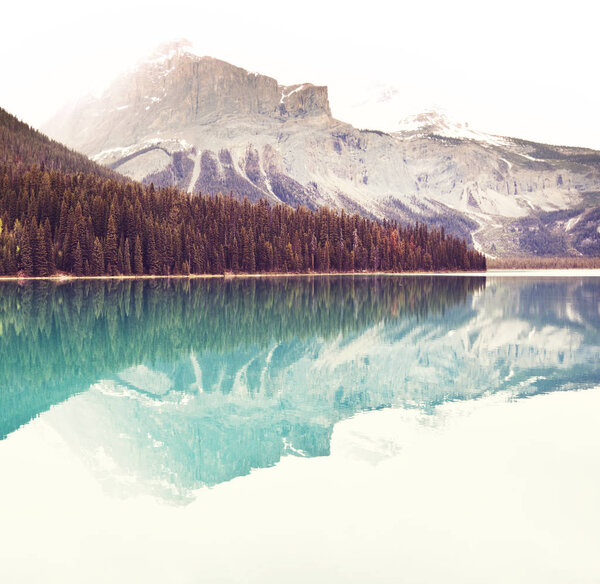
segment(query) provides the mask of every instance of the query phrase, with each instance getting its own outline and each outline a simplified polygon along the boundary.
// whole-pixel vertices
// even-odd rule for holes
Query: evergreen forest
[[[380,222],[323,207],[315,212],[303,207],[295,209],[283,204],[272,205],[263,200],[253,203],[226,195],[190,195],[172,187],[159,189],[131,181],[50,140],[4,111],[0,109],[0,274],[44,277],[59,273],[81,276],[123,275],[167,275],[249,273],[283,273],[380,272],[486,270],[485,256],[469,248],[464,240],[423,224],[405,225],[385,221]]]

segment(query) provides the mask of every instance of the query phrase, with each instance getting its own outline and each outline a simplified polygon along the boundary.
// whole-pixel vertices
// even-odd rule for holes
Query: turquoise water
[[[600,518],[596,488],[600,486],[597,396],[600,383],[600,279],[592,277],[355,277],[151,281],[0,284],[0,463],[6,472],[0,492],[0,510],[5,518],[0,558],[7,581],[83,581],[79,570],[109,555],[111,564],[85,577],[85,581],[259,582],[300,581],[439,581],[435,574],[382,560],[397,545],[419,540],[419,532],[435,557],[459,542],[457,554],[441,561],[443,581],[526,581],[595,582],[600,575],[585,552],[600,545],[597,532],[584,530],[569,502],[591,489],[585,517]],[[507,550],[498,544],[497,555],[482,549],[471,564],[460,556],[500,532],[489,523],[474,530],[466,528],[482,513],[470,499],[463,501],[462,515],[444,524],[444,513],[416,518],[393,496],[408,488],[415,506],[432,507],[431,496],[450,506],[483,477],[468,461],[477,459],[480,470],[492,460],[508,460],[506,469],[491,464],[487,511],[509,490],[519,493],[513,466],[520,458],[536,491],[547,489],[548,470],[535,465],[556,452],[555,439],[569,456],[551,464],[559,478],[568,471],[581,480],[552,498],[551,514],[559,512],[570,527],[539,525],[530,516],[533,503],[519,497],[523,514],[501,539],[512,550],[533,523],[540,554],[501,566]],[[239,521],[256,503],[264,512],[253,520],[252,538],[271,546],[281,536],[294,554],[306,557],[299,571],[255,553],[240,572],[213,553],[201,565],[184,543],[213,534],[205,550],[218,539],[232,554],[247,554],[249,542],[238,538],[251,523]],[[69,524],[70,553],[8,534],[22,529],[25,514],[28,537]],[[332,503],[324,494],[343,475],[341,489],[355,505],[354,522],[335,535],[347,518],[328,518]],[[574,539],[569,528],[580,534],[579,557],[564,556],[565,572],[540,558]],[[180,563],[180,573],[137,570],[156,544],[166,560]],[[311,529],[326,537],[327,557],[314,564],[317,550],[302,521],[311,516]],[[113,520],[109,528],[74,520],[94,508]],[[388,502],[377,523],[363,506],[368,499]],[[464,480],[446,495],[444,484],[430,493],[431,483]],[[289,505],[305,507],[303,517],[283,518]],[[112,547],[126,534],[131,556]],[[359,557],[366,563],[347,570],[339,565]],[[205,506],[223,505],[224,515],[212,516]],[[574,452],[589,456],[573,469]],[[402,513],[392,530],[385,516]],[[449,460],[454,462],[442,477],[437,473]],[[266,505],[265,499],[280,502],[277,510]],[[32,501],[39,500],[39,511],[31,512]],[[488,562],[499,564],[492,576]],[[271,526],[265,534],[256,522]],[[486,443],[486,451],[469,451]]]

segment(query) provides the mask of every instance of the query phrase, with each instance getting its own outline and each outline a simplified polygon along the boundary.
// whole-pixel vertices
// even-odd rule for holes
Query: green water
[[[600,277],[501,277],[345,277],[203,280],[0,284],[0,581],[14,583],[274,583],[496,582],[557,584],[598,581],[600,454]]]
[[[5,437],[40,414],[62,403],[70,415],[64,426],[78,432],[90,449],[101,447],[124,467],[167,497],[185,500],[192,489],[220,483],[276,463],[284,456],[328,456],[334,424],[363,411],[395,407],[419,408],[426,412],[445,401],[474,399],[488,393],[507,391],[515,397],[590,386],[600,383],[600,293],[596,279],[531,280],[513,279],[487,281],[482,277],[448,277],[354,277],[228,280],[43,283],[0,285],[0,437]]]

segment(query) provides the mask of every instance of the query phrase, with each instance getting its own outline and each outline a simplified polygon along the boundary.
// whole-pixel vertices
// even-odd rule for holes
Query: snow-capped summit
[[[447,114],[436,110],[428,110],[417,114],[409,116],[402,120],[398,124],[397,131],[434,134],[445,135],[446,133],[459,134],[468,130],[468,123],[463,123],[451,122]]]
[[[433,135],[451,138],[482,141],[497,144],[506,143],[505,138],[477,131],[470,128],[468,122],[459,122],[451,119],[448,114],[442,111],[430,109],[414,115],[409,116],[400,121],[396,127],[395,132],[408,136],[414,136]]]

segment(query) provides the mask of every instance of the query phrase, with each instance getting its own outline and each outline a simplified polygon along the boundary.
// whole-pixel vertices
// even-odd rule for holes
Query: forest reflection
[[[176,280],[78,281],[62,284],[38,281],[21,286],[11,282],[0,283],[0,439],[48,408],[89,387],[95,381],[136,365],[175,362],[188,357],[191,351],[226,353],[236,349],[263,348],[273,343],[318,337],[326,340],[361,331],[374,325],[408,318],[423,319],[431,315],[443,315],[448,308],[465,302],[471,294],[485,286],[485,277],[333,277],[304,278]]]
[[[446,401],[469,400],[503,391],[509,400],[552,391],[575,390],[600,384],[600,286],[591,278],[531,279],[464,277],[339,277],[188,280],[80,281],[59,285],[39,281],[25,286],[0,284],[0,435],[2,439],[40,414],[116,493],[145,491],[174,502],[190,501],[196,488],[215,485],[275,464],[285,456],[328,456],[335,424],[362,412],[394,407],[419,409],[427,417]]]

